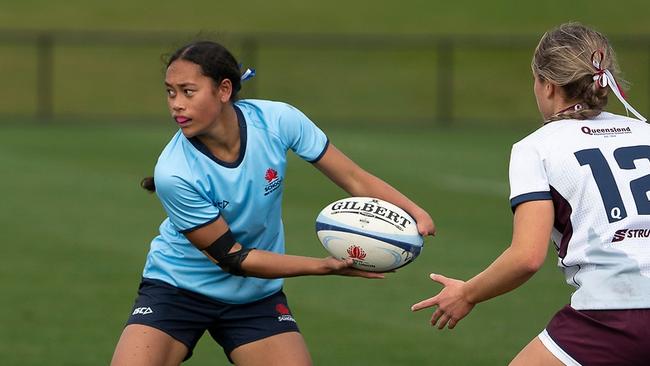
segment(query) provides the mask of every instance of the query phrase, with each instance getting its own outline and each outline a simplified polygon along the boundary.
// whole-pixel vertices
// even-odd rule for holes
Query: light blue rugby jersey
[[[241,139],[240,156],[235,163],[222,162],[215,157],[196,139],[187,139],[179,130],[162,152],[156,165],[154,175],[157,194],[168,216],[160,225],[160,234],[153,239],[143,273],[144,278],[158,279],[178,287],[200,293],[225,303],[246,303],[258,300],[274,293],[281,289],[284,280],[234,276],[223,271],[187,240],[183,233],[211,223],[223,215],[237,241],[247,248],[255,248],[284,254],[284,235],[281,217],[281,204],[286,164],[286,155],[289,148],[306,161],[317,162],[326,151],[328,140],[324,133],[297,109],[285,103],[257,100],[242,100],[234,104],[238,116]]]

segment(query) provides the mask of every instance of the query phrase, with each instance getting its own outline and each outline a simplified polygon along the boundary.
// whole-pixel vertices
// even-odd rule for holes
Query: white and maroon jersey
[[[592,120],[562,120],[547,124],[514,145],[512,149],[510,165],[511,205],[513,210],[521,203],[533,200],[553,200],[555,219],[552,235],[559,257],[558,265],[564,272],[567,283],[577,287],[571,298],[571,306],[576,310],[650,308],[650,125],[635,119],[604,112]]]

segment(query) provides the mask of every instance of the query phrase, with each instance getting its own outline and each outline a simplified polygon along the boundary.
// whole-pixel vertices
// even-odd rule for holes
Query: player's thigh
[[[510,366],[564,366],[564,363],[555,357],[543,344],[537,336],[530,343],[523,348],[515,358],[511,361]]]
[[[303,337],[299,332],[285,332],[242,345],[236,348],[231,352],[230,356],[234,363],[238,366],[307,366],[312,364],[310,355]]]
[[[155,328],[149,326],[138,324],[130,324],[124,328],[113,355],[111,366],[163,366],[180,365],[189,350],[184,344],[176,340],[164,332]]]

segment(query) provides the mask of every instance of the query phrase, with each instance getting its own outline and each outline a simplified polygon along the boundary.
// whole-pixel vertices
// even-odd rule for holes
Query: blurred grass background
[[[150,0],[135,2],[121,0],[109,3],[70,0],[51,7],[41,0],[30,0],[0,4],[0,76],[8,92],[0,101],[0,115],[33,116],[37,106],[38,37],[52,36],[52,113],[59,118],[81,120],[101,118],[109,120],[135,116],[141,120],[164,118],[161,56],[195,38],[217,38],[231,49],[245,66],[255,67],[259,74],[243,90],[244,95],[287,101],[300,107],[316,120],[331,123],[367,122],[393,124],[395,120],[410,124],[448,123],[441,120],[439,100],[448,94],[450,114],[454,124],[476,124],[500,127],[538,118],[531,91],[530,58],[537,41],[544,31],[565,21],[576,20],[594,26],[612,37],[626,78],[633,83],[628,95],[638,111],[649,111],[650,78],[648,37],[630,44],[631,37],[648,36],[644,16],[650,7],[642,1],[625,1],[615,7],[604,1],[576,1],[569,5],[557,0],[525,5],[515,1],[480,3],[466,0],[445,4],[416,0],[401,2],[320,2],[305,4],[296,1],[225,3],[204,0],[187,2],[180,6]],[[451,37],[451,69],[443,75],[452,79],[450,90],[440,91],[438,63],[441,56],[433,37]],[[147,32],[149,41],[130,43],[140,38],[141,32]],[[618,103],[612,103],[613,112],[623,111]],[[246,49],[245,42],[256,42],[256,47]],[[469,42],[476,37],[490,37]]]
[[[430,271],[466,279],[488,265],[509,243],[512,218],[508,203],[507,163],[511,144],[536,128],[539,119],[533,96],[529,64],[534,42],[528,48],[508,51],[486,47],[457,49],[454,54],[454,124],[443,129],[444,121],[436,121],[435,50],[261,46],[256,65],[259,76],[248,85],[258,97],[291,102],[316,121],[336,145],[365,168],[396,186],[429,211],[440,229],[437,237],[426,239],[425,250],[417,261],[382,281],[319,277],[287,279],[285,291],[317,365],[505,365],[546,323],[567,300],[570,291],[556,267],[553,252],[544,267],[530,282],[515,292],[481,305],[453,331],[437,331],[427,326],[431,312],[410,313],[409,305],[436,293],[439,288],[427,279]],[[178,40],[143,46],[80,44],[56,45],[54,57],[54,119],[47,122],[36,120],[36,50],[33,44],[0,42],[0,77],[4,85],[0,106],[0,184],[4,258],[0,271],[0,363],[4,365],[106,365],[132,305],[148,246],[164,214],[157,200],[137,187],[140,179],[152,171],[157,155],[175,130],[167,115],[163,92],[161,55],[173,50]],[[547,28],[575,19],[610,34],[649,35],[646,1],[625,1],[613,5],[605,1],[488,2],[460,1],[440,3],[426,1],[324,2],[277,1],[271,2],[65,1],[56,4],[39,0],[0,3],[1,29],[95,31],[177,31],[186,34],[222,35],[225,43],[229,33],[271,33],[379,35],[486,35],[539,37]],[[288,253],[317,256],[326,255],[315,235],[312,222],[322,206],[345,195],[310,166],[291,156],[286,181],[284,212]],[[648,48],[618,49],[625,77],[633,82],[630,100],[641,111],[648,110]],[[227,360],[208,337],[204,337],[188,365],[227,365]],[[233,52],[241,55],[240,45],[232,43]],[[611,100],[612,111],[620,111],[617,101]]]

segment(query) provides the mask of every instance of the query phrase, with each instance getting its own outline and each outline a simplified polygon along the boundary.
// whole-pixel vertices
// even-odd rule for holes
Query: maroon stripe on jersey
[[[554,226],[562,235],[561,243],[559,243],[558,255],[562,260],[566,255],[568,248],[568,244],[572,236],[573,232],[572,224],[570,218],[572,212],[572,208],[568,201],[558,192],[551,185],[550,189],[552,200],[554,205],[555,217]]]
[[[546,329],[549,335],[557,345],[580,364],[598,366],[603,365],[642,365],[647,366],[650,362],[650,309],[596,310],[576,310],[567,305],[556,314],[549,323]]]

